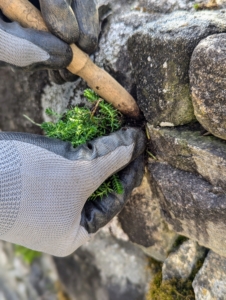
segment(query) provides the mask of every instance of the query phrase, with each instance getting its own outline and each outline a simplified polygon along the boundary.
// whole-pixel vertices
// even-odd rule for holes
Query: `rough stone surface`
[[[215,191],[213,186],[199,176],[194,175],[194,174],[176,169],[165,163],[158,163],[154,162],[149,164],[149,169],[153,180],[156,185],[158,191],[160,203],[163,215],[167,222],[172,225],[174,230],[180,234],[188,237],[199,242],[199,244],[211,249],[222,256],[226,256],[226,244],[225,235],[226,227],[225,223],[226,213],[226,194],[222,191]]]
[[[188,279],[192,272],[195,267],[198,260],[204,257],[205,253],[205,248],[198,245],[198,243],[194,241],[190,240],[184,242],[176,251],[170,254],[163,264],[162,271],[162,279],[165,280],[169,280],[174,278],[181,279]]]
[[[94,57],[95,63],[106,70],[127,90],[136,98],[136,89],[134,81],[132,75],[132,71],[130,59],[128,52],[127,46],[127,42],[130,35],[132,35],[135,30],[139,28],[143,28],[148,21],[156,19],[156,15],[148,15],[140,13],[141,12],[131,11],[131,5],[123,5],[123,11],[120,5],[121,13],[117,14],[110,15],[105,22],[104,29],[101,35],[100,39],[99,48]]]
[[[193,282],[193,286],[195,294],[196,300],[226,300],[226,259],[220,256],[212,251],[210,251],[202,267],[197,274]]]
[[[47,73],[45,71],[33,72],[23,72],[18,70],[14,72],[9,68],[0,69],[0,76],[1,80],[0,89],[0,126],[1,130],[8,131],[17,131],[37,133],[42,133],[38,126],[34,125],[23,116],[25,114],[38,123],[42,122],[42,118],[41,114],[42,110],[41,106],[40,97],[44,87],[48,81],[47,77]]]
[[[55,258],[55,262],[61,279],[64,285],[66,290],[73,300],[133,300],[143,300],[151,277],[151,271],[147,268],[148,264],[147,258],[139,248],[131,243],[116,239],[110,233],[105,230],[98,233],[91,242],[84,245],[71,256],[64,258]]]
[[[189,10],[194,11],[194,4],[207,4],[212,0],[201,1],[203,0],[140,0],[138,8],[143,9],[143,11],[146,11],[150,13],[152,12],[169,13],[176,10]],[[218,9],[225,8],[226,4],[224,0],[215,0]]]
[[[150,12],[148,13],[154,12],[165,13],[169,13],[176,10],[183,10],[188,9],[193,7],[193,4],[198,2],[199,1],[180,0],[140,0],[138,8],[139,7],[145,11]]]
[[[161,215],[159,202],[157,197],[153,192],[154,187],[151,189],[150,183],[150,179],[147,172],[143,179],[142,185],[134,190],[130,199],[125,207],[118,217],[122,227],[123,231],[128,235],[130,240],[135,243],[141,245],[144,252],[155,259],[161,261],[165,260],[173,244],[178,236],[175,232],[169,229],[169,227],[163,219]],[[131,220],[133,220],[133,224],[131,224]]]
[[[225,14],[213,11],[187,12],[183,11],[179,11],[162,17],[155,21],[148,23],[145,27],[134,32],[128,42],[128,47],[137,86],[137,97],[138,103],[146,118],[152,125],[158,125],[162,122],[169,122],[175,125],[181,125],[191,122],[194,118],[194,113],[190,95],[188,69],[192,53],[198,42],[209,35],[226,30]]]
[[[225,81],[226,59],[226,33],[216,34],[208,37],[200,42],[194,51],[191,59],[190,70],[190,79],[194,109],[196,117],[203,127],[214,135],[222,139],[226,139],[226,122],[225,118],[226,104]]]
[[[148,125],[151,139],[151,150],[158,160],[167,162],[174,167],[186,171],[192,172],[196,174],[199,174],[214,186],[214,189],[220,191],[221,189],[226,190],[226,143],[218,138],[211,136],[203,136],[202,133],[203,129],[197,124],[193,124],[192,126],[172,128],[155,128],[152,126]]]
[[[69,82],[62,85],[58,85],[53,83],[50,83],[45,86],[41,95],[41,99],[42,117],[44,121],[49,121],[50,119],[45,113],[46,108],[50,108],[60,115],[64,113],[68,107],[76,105],[83,105],[90,106],[90,102],[87,101],[83,95],[83,91],[88,87],[83,80],[78,80],[75,82]]]

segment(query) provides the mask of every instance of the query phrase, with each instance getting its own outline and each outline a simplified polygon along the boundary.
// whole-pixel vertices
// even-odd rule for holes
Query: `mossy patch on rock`
[[[160,270],[155,276],[151,284],[149,292],[147,296],[146,300],[184,300],[182,299],[190,300],[194,300],[195,296],[192,287],[192,282],[191,280],[173,279],[162,282],[162,273]]]
[[[157,272],[152,281],[151,280],[150,288],[147,294],[146,299],[147,300],[195,300],[195,295],[192,287],[192,283],[195,276],[199,270],[202,266],[204,261],[204,258],[198,260],[191,274],[188,279],[179,279],[175,278],[168,280],[162,281],[162,270],[160,269],[160,265],[155,265]]]

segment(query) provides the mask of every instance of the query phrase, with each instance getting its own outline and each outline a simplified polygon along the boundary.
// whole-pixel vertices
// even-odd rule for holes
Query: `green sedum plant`
[[[85,143],[95,138],[109,134],[119,129],[122,125],[122,116],[113,106],[102,99],[93,91],[89,89],[85,89],[84,95],[88,101],[90,101],[93,105],[91,109],[87,107],[80,107],[76,106],[66,111],[63,115],[59,115],[49,108],[46,110],[46,114],[53,118],[53,121],[49,122],[43,122],[40,126],[48,137],[56,138],[61,140],[70,142],[75,147]],[[117,174],[107,179],[90,197],[88,200],[102,199],[107,194],[114,191],[119,194],[123,194],[123,187],[119,179]]]

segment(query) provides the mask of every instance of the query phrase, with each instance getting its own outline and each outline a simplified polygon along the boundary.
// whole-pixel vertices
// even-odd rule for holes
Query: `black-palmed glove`
[[[19,244],[32,249],[58,256],[65,256],[70,254],[85,242],[102,227],[108,223],[123,207],[133,188],[139,185],[143,176],[144,164],[142,154],[145,147],[145,137],[141,130],[132,128],[124,128],[108,136],[96,139],[75,149],[69,143],[41,136],[23,133],[0,133],[0,239]],[[101,200],[87,201],[89,197],[107,177],[120,170],[119,177],[125,191],[120,195],[113,192]]]
[[[31,29],[26,29],[22,27],[17,23],[13,22],[8,22],[4,15],[0,14],[0,66],[4,63],[29,70],[38,69],[51,69],[50,74],[52,80],[57,83],[63,83],[66,81],[74,81],[77,77],[65,69],[70,63],[72,59],[72,53],[69,44],[76,43],[81,49],[90,54],[96,49],[98,43],[99,25],[98,11],[94,0],[53,0],[33,0],[31,1],[36,7],[41,8],[42,15],[51,33],[48,33]]]

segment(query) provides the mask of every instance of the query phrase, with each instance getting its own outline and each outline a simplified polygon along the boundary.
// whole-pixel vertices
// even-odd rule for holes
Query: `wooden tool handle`
[[[73,59],[69,66],[67,67],[69,71],[83,78],[92,89],[99,95],[124,114],[136,118],[140,116],[140,111],[135,101],[131,95],[113,78],[105,71],[96,66],[89,58],[88,55],[81,51],[75,44],[69,46],[71,46],[73,53]],[[43,19],[39,10],[34,7],[31,3],[26,0],[0,0],[0,8],[9,19],[19,22],[24,27],[31,28],[43,31],[48,31]]]

